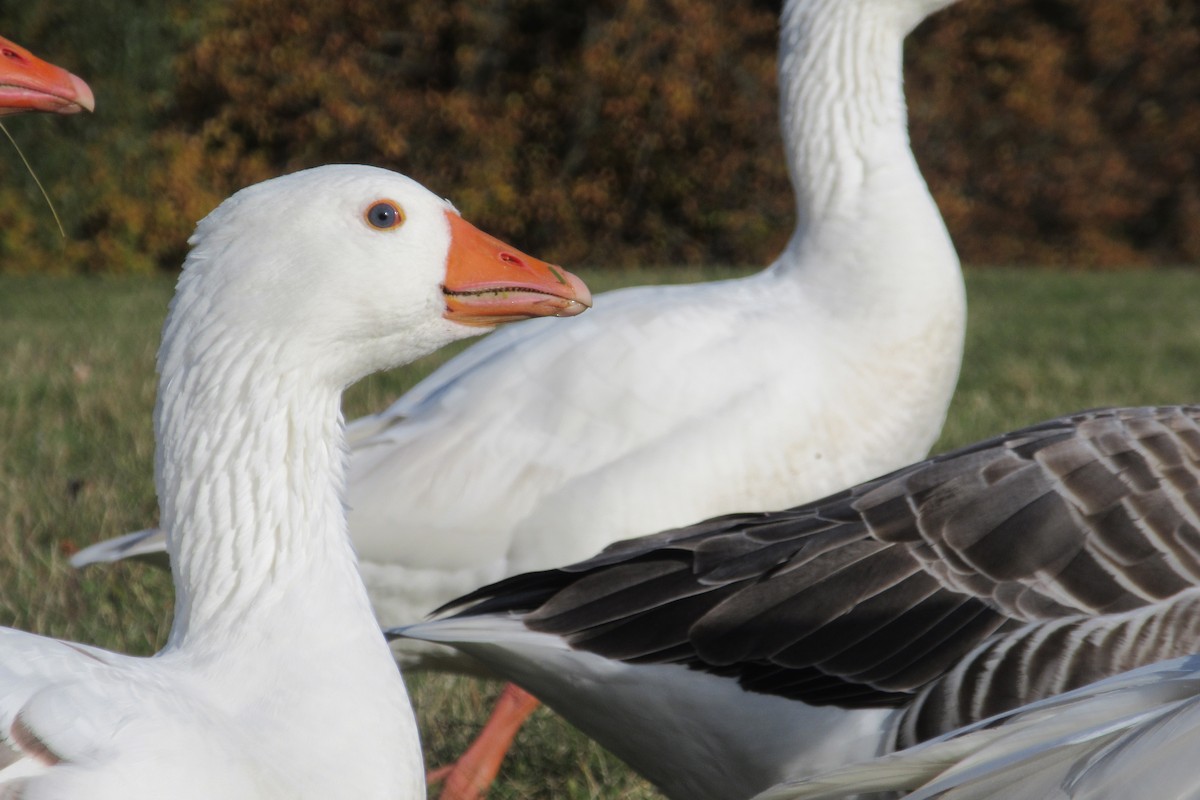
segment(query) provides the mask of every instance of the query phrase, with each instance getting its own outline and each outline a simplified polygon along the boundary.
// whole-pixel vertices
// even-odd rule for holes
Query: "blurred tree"
[[[451,197],[473,219],[553,259],[600,264],[715,260],[747,263],[782,245],[790,216],[790,198],[780,158],[774,94],[776,10],[765,4],[681,1],[565,4],[542,0],[422,3],[354,0],[335,5],[313,0],[238,0],[228,5],[196,48],[184,58],[171,138],[188,163],[210,160],[207,178],[218,193],[277,171],[332,161],[364,161],[401,169]]]
[[[0,212],[13,234],[0,237],[3,267],[65,263],[76,269],[138,269],[179,264],[192,223],[233,189],[274,174],[330,161],[361,161],[401,169],[446,195],[481,224],[549,258],[592,266],[688,262],[767,263],[791,231],[792,201],[779,143],[774,70],[779,0],[595,0],[571,5],[547,0],[342,0],[225,0],[171,7],[142,0],[62,0],[54,6],[2,0],[28,42],[80,72],[96,85],[100,112],[92,119],[21,121],[38,171],[50,178],[77,241],[47,258],[9,256],[46,226],[25,218],[37,206],[6,169]],[[1200,262],[1200,0],[965,0],[923,24],[906,49],[913,146],[964,259],[969,262],[1101,266]],[[40,141],[51,124],[75,146]]]
[[[0,0],[1,33],[84,78],[97,94],[97,113],[63,117],[28,115],[5,118],[4,123],[28,157],[35,172],[47,187],[71,239],[64,244],[41,195],[6,140],[0,143],[0,269],[11,271],[143,271],[156,266],[155,256],[142,250],[142,219],[155,200],[141,179],[159,158],[151,136],[170,101],[174,85],[173,61],[195,36],[199,28],[187,6],[148,0],[56,0],[52,2]]]
[[[966,2],[932,18],[907,48],[912,141],[964,259],[976,263],[1057,264],[1110,266],[1200,262],[1200,3],[1190,0],[993,0]]]

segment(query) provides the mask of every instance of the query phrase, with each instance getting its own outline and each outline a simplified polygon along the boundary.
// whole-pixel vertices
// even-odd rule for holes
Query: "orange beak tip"
[[[95,100],[93,92],[87,83],[73,74],[69,75],[75,94],[75,103],[79,108],[65,113],[76,113],[80,110],[85,110],[89,112],[94,112],[95,108]]]

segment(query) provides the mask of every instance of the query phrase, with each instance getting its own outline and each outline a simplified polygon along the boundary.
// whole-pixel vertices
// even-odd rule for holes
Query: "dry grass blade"
[[[0,123],[0,129],[8,139],[21,159],[45,200],[51,212],[61,236],[65,241],[66,236],[65,231],[60,218],[49,196],[40,180],[17,143],[3,123]]]

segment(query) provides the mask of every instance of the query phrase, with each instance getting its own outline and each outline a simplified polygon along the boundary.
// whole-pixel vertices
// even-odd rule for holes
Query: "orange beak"
[[[0,36],[0,116],[30,111],[70,114],[85,110],[94,111],[94,97],[91,90],[84,81],[65,70],[41,60],[27,50]]]
[[[591,306],[591,293],[580,279],[562,269],[532,257],[479,230],[455,213],[447,211],[451,232],[451,243],[443,289],[446,302],[445,318],[465,325],[488,326],[542,316],[575,316]]]

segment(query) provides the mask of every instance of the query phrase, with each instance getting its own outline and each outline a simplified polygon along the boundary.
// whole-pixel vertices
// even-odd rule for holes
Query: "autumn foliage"
[[[368,162],[402,170],[447,196],[477,223],[550,259],[591,266],[709,262],[766,264],[790,233],[792,199],[779,140],[774,77],[778,0],[608,0],[574,3],[546,0],[412,2],[408,0],[229,0],[185,17],[193,36],[171,64],[171,93],[155,107],[143,150],[115,169],[102,135],[91,153],[86,206],[75,219],[67,262],[76,269],[175,267],[193,222],[233,189],[277,173],[327,162]],[[1200,8],[1195,0],[966,0],[925,23],[908,42],[906,70],[913,146],[965,262],[979,264],[1115,266],[1200,262]],[[0,193],[1,254],[30,223],[14,218]]]
[[[172,136],[189,168],[202,168],[216,194],[276,172],[327,162],[363,161],[398,168],[449,197],[480,224],[560,261],[605,264],[714,260],[741,263],[764,258],[763,238],[779,241],[789,222],[790,197],[780,159],[773,87],[776,11],[765,4],[687,1],[581,4],[517,0],[507,3],[235,2],[182,63]]]
[[[913,144],[963,258],[969,262],[1105,266],[1200,263],[1200,4],[1191,0],[1067,0],[968,2],[930,20],[909,46],[908,90]]]

